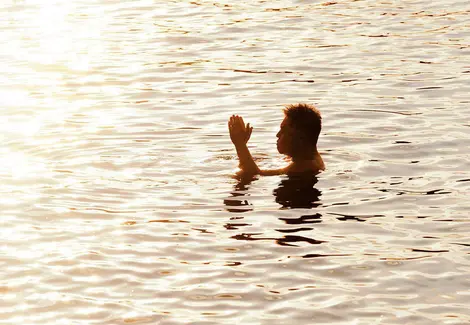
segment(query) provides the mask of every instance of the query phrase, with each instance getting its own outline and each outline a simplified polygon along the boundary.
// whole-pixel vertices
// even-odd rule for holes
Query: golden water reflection
[[[2,212],[0,255],[0,314],[4,323],[44,324],[79,323],[227,323],[370,324],[379,321],[390,324],[468,323],[468,203],[469,84],[467,2],[438,0],[431,3],[411,0],[404,7],[393,2],[361,1],[279,1],[171,1],[7,0],[0,3],[0,205]],[[249,148],[260,165],[275,168],[285,164],[276,151],[275,135],[282,118],[282,105],[304,101],[319,106],[325,121],[319,147],[329,168],[305,186],[281,177],[261,177],[247,184],[231,179],[238,162],[228,136],[226,121],[233,113],[242,115],[255,126]]]

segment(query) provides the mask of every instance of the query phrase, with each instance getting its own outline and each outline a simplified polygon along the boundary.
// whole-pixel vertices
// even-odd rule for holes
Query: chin
[[[280,154],[290,156],[290,154],[286,151],[278,148],[278,151]]]

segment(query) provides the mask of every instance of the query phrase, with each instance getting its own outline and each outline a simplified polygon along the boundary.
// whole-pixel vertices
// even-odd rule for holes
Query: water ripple
[[[465,1],[409,1],[405,3],[362,1],[300,1],[294,2],[158,1],[137,0],[132,2],[75,0],[59,3],[40,0],[27,3],[20,1],[0,5],[0,40],[6,45],[0,55],[0,119],[0,166],[2,221],[0,255],[1,319],[7,323],[48,324],[80,323],[99,324],[234,324],[298,323],[303,324],[470,324],[469,303],[470,246],[467,195],[470,184],[468,149],[469,121],[468,5]],[[231,114],[240,114],[255,127],[249,146],[258,164],[277,168],[285,164],[276,152],[275,135],[282,119],[283,104],[309,102],[319,106],[323,116],[323,130],[319,145],[328,169],[314,179],[302,181],[286,177],[235,178],[237,159],[227,134],[226,121]]]

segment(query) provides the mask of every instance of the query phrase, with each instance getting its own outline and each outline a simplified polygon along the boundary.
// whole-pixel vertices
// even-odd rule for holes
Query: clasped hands
[[[237,115],[232,115],[229,120],[228,123],[229,132],[231,140],[235,146],[244,145],[247,143],[251,136],[253,128],[252,126],[251,128],[249,123],[245,125],[242,117]]]

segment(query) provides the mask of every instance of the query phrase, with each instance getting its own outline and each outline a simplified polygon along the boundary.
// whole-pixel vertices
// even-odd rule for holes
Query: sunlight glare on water
[[[468,193],[470,186],[468,142],[470,134],[470,33],[468,1],[314,1],[175,1],[5,0],[0,5],[0,170],[2,219],[0,253],[0,324],[303,324],[470,324],[470,231]],[[236,180],[238,160],[227,131],[227,120],[233,114],[239,114],[255,128],[248,145],[259,166],[278,169],[287,163],[276,151],[276,139],[284,105],[299,102],[315,104],[323,114],[323,129],[318,146],[328,169],[315,178],[300,180],[286,175]]]

